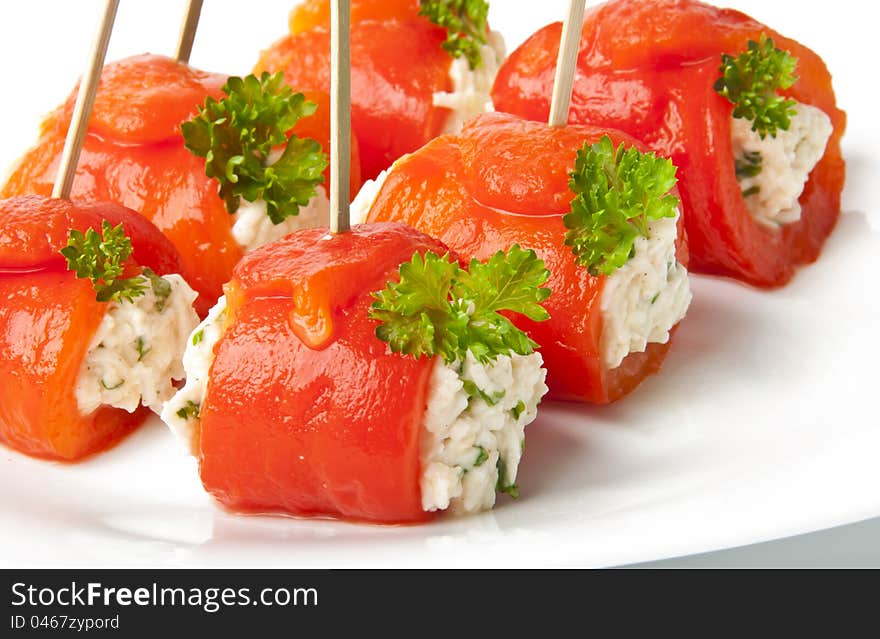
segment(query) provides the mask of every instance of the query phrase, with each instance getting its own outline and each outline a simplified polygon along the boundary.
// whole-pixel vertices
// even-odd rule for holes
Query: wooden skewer
[[[350,0],[331,0],[331,93],[330,206],[330,229],[332,233],[344,233],[350,229],[349,201],[350,197],[351,127],[350,36]]]
[[[98,86],[118,6],[120,0],[107,0],[98,30],[92,48],[87,69],[81,80],[70,126],[66,138],[58,171],[52,193],[52,197],[65,199],[69,198],[82,146],[88,127],[88,123]]]
[[[183,23],[182,23],[178,41],[176,56],[177,61],[184,63],[188,63],[190,58],[203,4],[203,0],[189,0]]]
[[[563,24],[554,82],[553,92],[550,113],[548,124],[552,127],[559,127],[567,124],[574,80],[585,6],[585,0],[570,0],[567,14]]]

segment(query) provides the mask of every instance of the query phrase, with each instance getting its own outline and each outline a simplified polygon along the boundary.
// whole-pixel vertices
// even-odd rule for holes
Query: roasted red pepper
[[[181,261],[176,249],[151,223],[132,211],[115,204],[89,204],[31,196],[0,200],[0,441],[28,455],[65,460],[75,460],[113,445],[144,420],[149,411],[142,408],[132,414],[120,409],[103,407],[86,416],[79,413],[75,396],[76,382],[88,348],[108,305],[97,301],[91,281],[76,278],[58,251],[67,244],[70,229],[100,231],[104,219],[114,225],[122,224],[134,247],[126,269],[135,272],[146,266],[161,275],[180,271]]]
[[[392,523],[423,520],[430,515],[421,508],[419,436],[426,404],[432,360],[394,354],[375,336],[376,322],[368,318],[372,292],[380,290],[417,251],[444,254],[448,249],[438,242],[401,224],[356,225],[349,233],[331,236],[318,229],[299,231],[247,255],[236,268],[227,290],[226,331],[216,346],[207,391],[200,408],[199,453],[201,478],[207,490],[225,506],[243,511],[322,515]]]
[[[788,283],[798,265],[816,260],[838,217],[845,170],[839,143],[845,128],[845,113],[837,108],[830,75],[823,61],[811,50],[737,11],[721,9],[690,0],[615,0],[588,11],[583,26],[570,121],[618,128],[647,143],[653,150],[672,159],[679,169],[680,187],[690,248],[692,270],[734,277],[758,286],[771,287]],[[723,52],[734,56],[746,50],[748,40],[758,41],[763,33],[798,59],[796,84],[781,94],[823,110],[831,119],[834,129],[822,159],[813,170],[800,199],[802,219],[775,230],[755,221],[748,211],[735,174],[731,138],[732,104],[714,90]],[[541,29],[512,54],[499,72],[492,97],[497,109],[537,120],[547,119],[561,26],[558,22]]]
[[[418,15],[419,0],[396,0],[388,2],[353,0],[351,19],[351,60],[352,124],[360,145],[362,175],[365,179],[374,177],[402,155],[415,150],[442,132],[449,110],[433,105],[433,93],[451,90],[449,70],[453,58],[442,47],[447,32]],[[284,71],[286,80],[292,87],[329,91],[330,73],[329,0],[307,0],[292,12],[290,20],[291,33],[277,41],[261,55],[255,71]]]
[[[218,183],[205,175],[204,160],[190,153],[185,147],[179,124],[191,118],[207,97],[219,98],[227,76],[206,73],[162,56],[143,55],[108,64],[104,69],[73,187],[73,197],[85,200],[114,201],[142,212],[178,247],[183,260],[182,276],[199,294],[195,307],[202,317],[215,302],[243,252],[230,232],[234,221],[217,193]],[[22,158],[1,192],[4,197],[29,193],[50,195],[76,96],[75,90],[68,100],[44,122],[39,143]],[[329,97],[319,91],[306,95],[320,106],[314,115],[300,120],[292,132],[318,140],[326,151],[329,147]],[[356,160],[352,172],[352,193],[361,185]]]
[[[539,344],[548,372],[549,398],[608,403],[630,392],[647,376],[658,371],[670,344],[651,343],[644,353],[630,353],[619,367],[607,370],[599,349],[602,326],[600,302],[606,277],[593,277],[577,263],[570,247],[564,244],[566,230],[562,218],[574,196],[567,184],[577,151],[586,143],[594,143],[607,133],[616,144],[623,142],[630,146],[643,147],[629,136],[610,129],[585,126],[550,127],[504,114],[484,114],[466,124],[460,136],[442,136],[395,164],[371,208],[366,221],[402,221],[442,241],[464,257],[483,260],[515,243],[536,251],[551,273],[547,286],[554,292],[545,304],[551,319],[539,324],[520,317],[515,322]],[[681,238],[677,248],[678,261],[687,264],[686,245]]]

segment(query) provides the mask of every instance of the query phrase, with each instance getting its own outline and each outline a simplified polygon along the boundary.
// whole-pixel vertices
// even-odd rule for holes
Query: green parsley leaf
[[[155,298],[154,310],[160,314],[165,308],[168,298],[172,292],[172,286],[170,282],[159,276],[151,268],[145,267],[143,270],[142,275],[149,281]]]
[[[761,173],[762,169],[762,157],[759,151],[747,152],[741,157],[734,160],[736,178],[740,180],[751,177],[755,177]]]
[[[416,357],[440,355],[448,362],[464,359],[468,350],[482,364],[512,352],[524,355],[531,353],[538,345],[499,312],[508,311],[522,314],[535,321],[544,321],[550,316],[540,304],[550,296],[550,290],[542,287],[550,275],[534,251],[522,249],[515,244],[508,252],[499,251],[484,264],[472,259],[467,272],[447,255],[441,257],[431,252],[414,254],[411,261],[400,265],[400,282],[389,282],[386,288],[373,294],[375,300],[370,311],[370,317],[381,322],[376,331],[377,338],[387,342],[392,350]]]
[[[452,262],[448,255],[439,257],[431,251],[423,255],[415,253],[410,262],[403,263],[399,268],[400,282],[389,282],[386,288],[372,294],[375,299],[371,307],[370,318],[383,322],[375,329],[378,338],[389,343],[392,351],[412,355],[417,358],[425,355],[430,357],[438,352],[453,355],[459,352],[458,335],[469,320],[467,314],[451,304],[449,298],[455,277],[461,270],[457,263]]]
[[[151,351],[151,347],[147,347],[143,336],[139,336],[136,340],[136,348],[138,355],[138,362],[142,361],[145,356]]]
[[[519,401],[510,411],[512,415],[515,420],[519,420],[520,417],[527,407],[523,401]]]
[[[193,346],[198,345],[204,338],[204,329],[201,329],[195,333],[192,337],[191,341]]]
[[[59,252],[66,258],[69,270],[74,271],[77,278],[89,278],[95,288],[97,301],[103,302],[116,301],[131,301],[144,294],[146,284],[143,277],[119,279],[123,272],[125,263],[131,255],[133,250],[130,239],[126,236],[121,223],[115,227],[104,219],[101,234],[90,228],[84,233],[75,229],[70,230],[68,244]]]
[[[316,186],[324,181],[323,172],[327,166],[328,159],[320,144],[312,139],[286,135],[300,118],[312,115],[318,106],[306,100],[302,93],[295,93],[284,84],[283,73],[271,75],[264,72],[261,76],[230,77],[223,89],[227,96],[219,101],[208,98],[196,117],[181,125],[186,147],[197,156],[205,158],[205,173],[220,182],[219,194],[231,214],[238,210],[241,198],[251,202],[262,199],[266,202],[268,215],[275,225],[298,213],[316,193]],[[269,165],[269,156],[273,148],[287,143],[279,160]]]
[[[755,177],[761,173],[762,169],[762,156],[757,150],[753,152],[745,152],[743,156],[734,160],[735,171],[737,179],[741,181],[748,178]],[[761,188],[757,185],[754,185],[742,191],[743,198],[759,193]]]
[[[489,456],[485,448],[481,446],[476,446],[478,453],[477,457],[472,467],[477,467],[481,466],[484,462],[488,460]]]
[[[569,188],[577,195],[571,202],[571,212],[564,216],[563,221],[568,230],[565,237],[566,245],[571,246],[578,263],[586,267],[591,275],[609,275],[632,257],[635,240],[640,236],[648,237],[648,222],[674,216],[680,200],[668,192],[676,183],[676,168],[671,161],[651,153],[642,153],[635,148],[625,149],[623,142],[615,149],[610,138],[606,135],[593,145],[585,144],[577,153],[574,170],[570,175]]]
[[[188,420],[193,418],[198,419],[200,414],[200,405],[190,400],[189,399],[183,408],[179,409],[175,414],[182,419]]]
[[[488,406],[494,406],[504,398],[507,393],[503,390],[494,392],[490,395],[478,387],[476,383],[468,379],[463,380],[463,388],[470,398],[475,399],[482,399]]]
[[[465,56],[472,70],[480,67],[482,63],[481,48],[487,41],[489,3],[485,0],[420,0],[420,8],[419,15],[426,17],[433,23],[447,30],[447,37],[442,46],[455,58]]]
[[[508,472],[503,458],[500,454],[496,465],[498,473],[496,485],[496,491],[503,492],[508,494],[514,499],[519,499],[519,494],[518,485],[510,481],[508,477]]]
[[[155,297],[155,310],[161,313],[172,290],[171,284],[147,267],[142,269],[142,275],[133,278],[119,279],[124,269],[125,262],[132,256],[133,248],[130,240],[125,234],[121,223],[115,227],[104,219],[101,234],[90,228],[84,233],[75,229],[70,230],[68,244],[59,252],[66,258],[69,270],[73,270],[78,278],[91,280],[96,292],[96,299],[101,302],[120,301],[131,301],[144,294],[148,283],[152,289]]]
[[[778,95],[777,90],[790,88],[798,80],[794,73],[798,60],[789,53],[775,47],[772,40],[762,33],[760,42],[748,40],[747,51],[736,57],[722,53],[722,63],[719,69],[721,76],[714,84],[714,89],[734,104],[733,117],[752,121],[752,128],[763,140],[768,134],[775,138],[778,129],[787,130],[790,125],[790,117],[795,115],[795,102]]]

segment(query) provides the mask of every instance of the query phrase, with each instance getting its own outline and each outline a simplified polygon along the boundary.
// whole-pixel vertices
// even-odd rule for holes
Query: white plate
[[[791,535],[880,515],[880,423],[876,407],[880,286],[880,220],[877,215],[878,131],[873,119],[877,102],[862,44],[873,43],[868,20],[859,19],[857,2],[837,2],[831,15],[824,4],[800,2],[736,3],[750,13],[819,50],[835,73],[838,98],[851,117],[844,145],[850,171],[842,218],[821,259],[782,290],[767,294],[715,278],[695,277],[695,300],[663,370],[622,403],[604,408],[547,403],[529,432],[517,503],[505,498],[494,512],[464,519],[442,519],[424,526],[382,527],[317,520],[235,516],[218,509],[200,488],[195,466],[156,419],[109,453],[78,465],[39,462],[6,450],[0,451],[0,562],[7,565],[356,567],[361,566],[501,566],[614,565],[711,550]],[[0,11],[0,50],[7,90],[0,108],[5,123],[0,168],[6,168],[33,139],[38,117],[65,96],[82,65],[100,2],[5,3]],[[245,73],[260,49],[283,32],[289,2],[264,2],[259,15],[243,15],[230,3],[208,3],[192,62],[205,68]],[[182,1],[123,4],[109,57],[173,49]],[[515,12],[501,13],[510,0],[494,0],[493,25],[506,33],[511,49],[536,26],[562,15],[565,2],[517,3]],[[234,23],[242,32],[233,38],[227,25]],[[10,87],[26,98],[12,102]]]

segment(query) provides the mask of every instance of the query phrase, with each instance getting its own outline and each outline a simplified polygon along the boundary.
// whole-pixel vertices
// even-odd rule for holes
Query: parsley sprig
[[[448,362],[464,359],[468,350],[482,363],[494,360],[500,355],[532,353],[537,344],[499,312],[510,311],[521,314],[534,321],[544,321],[550,316],[541,304],[550,296],[550,289],[542,287],[550,275],[543,263],[532,250],[524,250],[515,244],[507,252],[499,251],[485,263],[473,259],[466,271],[447,254],[441,257],[432,252],[414,254],[411,260],[400,265],[398,282],[389,282],[386,288],[373,294],[375,300],[371,308],[370,317],[381,322],[376,331],[377,337],[388,343],[392,351],[419,357],[440,355]]]
[[[226,97],[219,100],[208,98],[196,117],[181,125],[186,147],[197,156],[205,157],[205,174],[220,181],[219,195],[224,199],[229,214],[237,211],[241,197],[250,202],[260,199],[266,201],[268,214],[274,225],[299,213],[299,206],[305,206],[316,193],[316,186],[324,181],[323,172],[329,162],[318,141],[287,134],[300,118],[313,114],[317,107],[300,93],[294,93],[284,82],[282,72],[272,75],[264,72],[261,76],[231,77],[223,87]],[[273,148],[287,143],[279,159],[270,164],[269,155]]]
[[[121,224],[114,226],[104,219],[100,234],[90,227],[85,233],[75,229],[70,230],[67,246],[59,251],[66,258],[69,270],[74,271],[77,278],[89,278],[95,288],[97,301],[102,302],[118,301],[131,301],[144,294],[148,284],[152,287],[156,300],[156,308],[160,312],[172,290],[170,284],[150,269],[145,267],[141,275],[131,278],[121,278],[127,261],[132,255],[133,247]]]
[[[577,195],[571,202],[571,212],[564,216],[563,221],[568,230],[564,242],[570,246],[579,263],[587,268],[592,275],[609,275],[628,261],[633,253],[635,240],[640,236],[648,237],[648,222],[674,216],[680,200],[668,192],[676,183],[676,168],[671,161],[651,153],[642,153],[635,148],[626,148],[622,142],[616,149],[607,134],[594,144],[585,144],[577,153],[574,170],[570,175],[569,188]]]
[[[798,80],[794,73],[798,60],[788,52],[778,49],[770,38],[762,34],[759,42],[748,40],[747,51],[736,57],[726,54],[722,54],[721,76],[714,84],[715,90],[735,105],[733,116],[751,121],[753,130],[763,139],[768,135],[775,137],[779,129],[785,130],[789,129],[791,116],[795,115],[795,101],[779,96],[777,90],[790,88]]]
[[[447,37],[442,46],[455,58],[465,56],[471,69],[479,68],[482,63],[481,48],[487,41],[489,3],[485,0],[420,0],[420,9],[419,14],[426,17],[435,24],[446,29]]]

